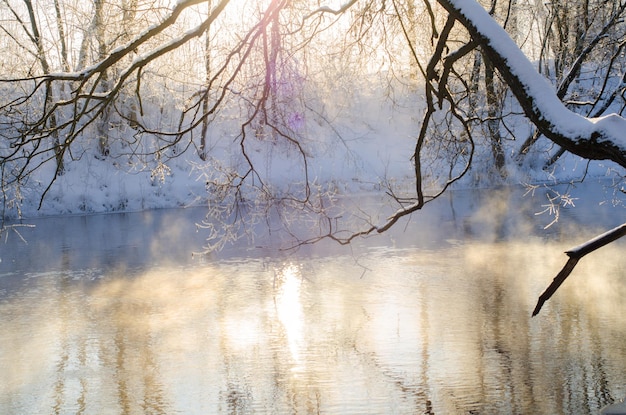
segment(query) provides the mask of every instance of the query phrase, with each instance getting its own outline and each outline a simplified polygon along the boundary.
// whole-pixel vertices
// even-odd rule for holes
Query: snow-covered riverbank
[[[242,161],[232,154],[227,145],[232,145],[232,134],[223,131],[224,138],[218,145],[216,158],[202,161],[192,149],[162,166],[156,165],[153,160],[141,161],[127,154],[114,159],[100,159],[87,150],[83,156],[67,164],[66,173],[58,177],[41,202],[41,196],[54,172],[52,163],[37,171],[21,188],[19,215],[23,218],[54,215],[131,211],[204,205],[211,191],[206,182],[217,174],[222,174],[224,167],[231,168]],[[416,125],[408,110],[380,111],[370,107],[369,125],[365,125],[349,120],[336,129],[342,135],[322,136],[322,127],[312,128],[309,134],[307,161],[309,182],[327,188],[340,195],[384,192],[387,185],[410,190],[414,183],[412,155]],[[515,157],[520,142],[512,140],[507,142],[507,178],[503,179],[493,172],[493,162],[487,145],[477,146],[475,162],[467,175],[454,186],[458,188],[478,188],[535,183],[560,183],[592,177],[603,178],[619,178],[610,162],[588,162],[574,155],[565,155],[548,169],[542,169],[551,152],[548,144],[537,144],[533,154],[528,156],[520,164]],[[283,150],[272,143],[255,142],[253,153],[255,166],[270,185],[277,189],[291,189],[304,184],[302,160],[291,152]],[[18,210],[11,203],[6,211],[8,217],[18,217]]]

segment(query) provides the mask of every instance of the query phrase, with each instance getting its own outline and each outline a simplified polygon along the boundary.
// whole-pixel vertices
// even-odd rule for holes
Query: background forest
[[[334,224],[341,215],[330,210],[328,202],[342,195],[363,192],[381,194],[393,211],[417,200],[428,202],[452,187],[486,187],[504,184],[524,184],[532,191],[557,182],[574,183],[590,176],[607,178],[607,202],[622,204],[624,169],[610,161],[592,161],[570,154],[546,138],[530,123],[486,52],[438,3],[418,0],[352,0],[348,2],[218,0],[1,0],[0,5],[0,178],[3,218],[129,210],[207,204],[210,238],[218,245],[241,234],[245,227],[273,214],[289,225],[292,211],[313,215],[323,237],[376,223],[384,212],[358,212],[356,223]],[[567,108],[590,118],[612,113],[623,114],[626,79],[624,1],[574,1],[494,0],[482,4],[550,83]],[[546,189],[548,211],[575,201],[569,190]]]

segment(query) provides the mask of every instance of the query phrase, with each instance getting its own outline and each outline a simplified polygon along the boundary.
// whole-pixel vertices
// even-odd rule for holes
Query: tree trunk
[[[55,13],[56,17],[56,21],[60,44],[61,50],[61,57],[62,69],[66,72],[70,71],[68,52],[66,41],[66,37],[64,28],[62,12],[61,7],[59,0],[54,0]]]
[[[96,40],[98,43],[98,60],[104,59],[107,55],[107,46],[105,36],[104,5],[104,0],[94,0],[94,17],[93,21],[94,25]],[[97,121],[98,145],[100,155],[104,157],[108,156],[110,152],[108,133],[108,119],[109,117],[108,110],[105,109],[102,114],[101,119]],[[100,92],[104,92],[108,87],[108,76],[106,70],[102,72],[102,79],[99,88]]]
[[[32,37],[36,47],[39,61],[41,65],[44,74],[50,74],[50,67],[44,50],[41,36],[31,0],[23,0],[28,12],[31,25]],[[60,142],[57,127],[57,120],[54,112],[48,117],[48,128],[50,128],[56,162],[56,174],[62,175],[65,169],[64,162],[64,155],[65,149],[64,145]],[[46,110],[53,106],[54,99],[54,89],[50,82],[46,82],[46,93],[45,104]]]
[[[500,129],[500,111],[498,111],[500,104],[497,96],[494,78],[495,70],[488,56],[484,56],[485,70],[485,85],[487,104],[487,126],[489,131],[491,148],[494,159],[495,166],[501,177],[506,177],[505,164],[505,157]]]
[[[208,117],[209,105],[209,96],[208,85],[210,81],[212,69],[211,68],[211,44],[210,39],[211,33],[210,27],[206,29],[205,38],[205,54],[204,59],[206,76],[205,74],[205,86],[208,90],[204,92],[202,103],[202,109],[203,115],[200,142],[200,146],[198,150],[198,154],[201,160],[205,161],[207,157],[206,141],[208,132],[209,121]],[[209,0],[207,6],[207,11],[209,15],[212,7],[212,1]]]

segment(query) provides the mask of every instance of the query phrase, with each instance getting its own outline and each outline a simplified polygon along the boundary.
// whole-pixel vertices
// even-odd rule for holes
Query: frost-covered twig
[[[36,225],[28,224],[11,224],[9,225],[2,225],[0,228],[0,239],[4,239],[4,243],[7,243],[10,231],[13,231],[17,236],[23,243],[28,244],[27,240],[25,239],[19,231],[19,228],[34,228]]]

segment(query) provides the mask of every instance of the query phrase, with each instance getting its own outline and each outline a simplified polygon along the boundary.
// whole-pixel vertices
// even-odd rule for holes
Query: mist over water
[[[626,396],[626,294],[624,242],[615,243],[585,257],[537,317],[530,317],[538,296],[567,260],[562,252],[623,221],[624,209],[601,204],[592,193],[574,210],[564,209],[560,222],[544,231],[551,218],[535,215],[541,208],[537,199],[521,198],[522,190],[496,192],[455,192],[453,199],[442,199],[388,234],[343,247],[324,243],[289,254],[271,248],[271,238],[249,245],[243,243],[212,255],[190,255],[201,248],[204,236],[194,226],[203,218],[203,210],[179,210],[36,220],[36,228],[22,230],[28,245],[11,238],[0,247],[0,413],[80,413],[91,414],[162,413],[166,414],[245,413],[411,414],[502,413],[596,414],[603,405]]]

